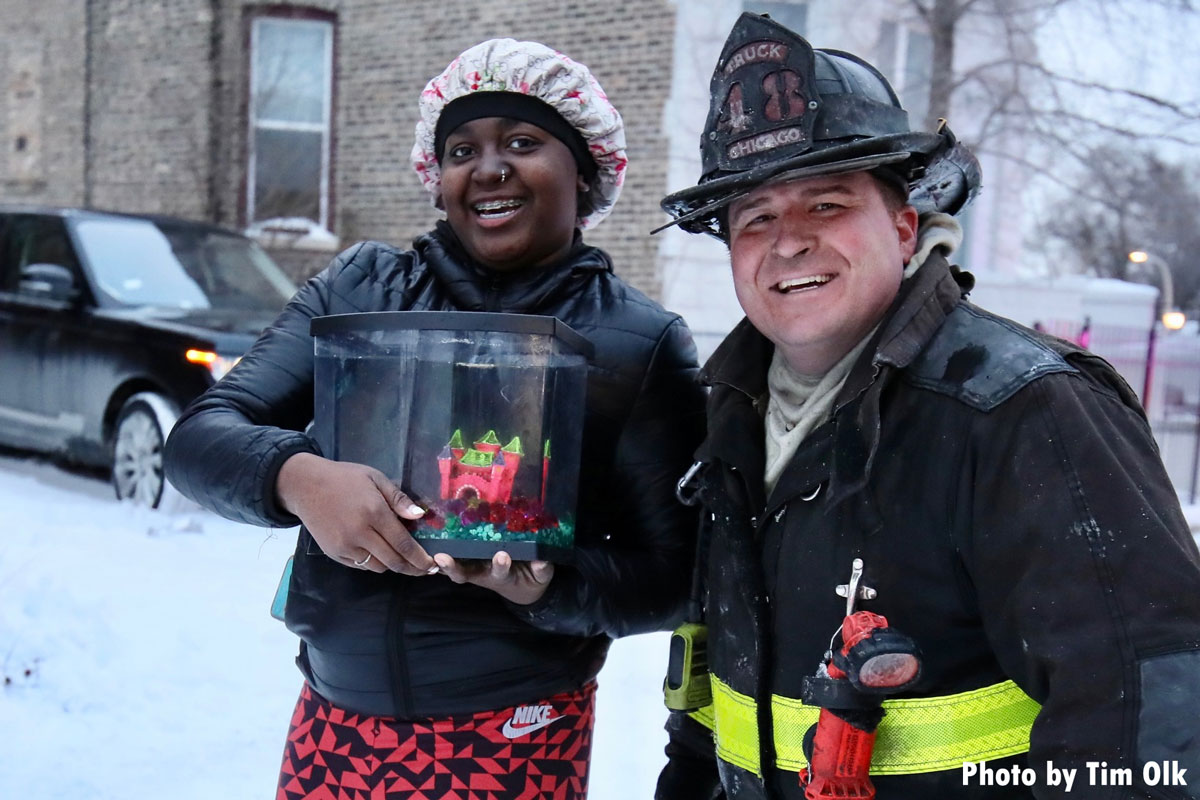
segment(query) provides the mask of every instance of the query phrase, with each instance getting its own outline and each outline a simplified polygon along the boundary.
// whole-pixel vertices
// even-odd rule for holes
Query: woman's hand
[[[514,562],[507,552],[501,551],[496,553],[490,561],[476,561],[461,563],[444,553],[435,554],[434,559],[441,572],[457,583],[471,583],[494,591],[512,603],[527,605],[536,601],[544,595],[554,574],[554,564],[546,561]]]
[[[299,453],[285,460],[276,479],[276,495],[281,505],[300,519],[325,554],[341,563],[379,573],[390,571],[410,575],[423,575],[437,571],[437,565],[412,536],[402,520],[418,520],[425,512],[379,470],[360,464],[333,461],[308,453]]]

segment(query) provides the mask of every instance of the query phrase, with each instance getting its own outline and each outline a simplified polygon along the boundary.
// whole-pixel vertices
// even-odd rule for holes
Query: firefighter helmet
[[[976,193],[980,180],[979,164],[944,123],[936,133],[913,131],[894,91],[879,71],[858,57],[838,50],[814,49],[806,40],[765,16],[745,12],[734,25],[723,49],[710,83],[711,108],[701,138],[702,174],[698,185],[667,196],[661,207],[675,218],[666,227],[677,224],[690,232],[706,232],[726,239],[721,212],[731,202],[764,183],[828,174],[868,170],[907,188],[910,202],[920,211],[958,212]]]

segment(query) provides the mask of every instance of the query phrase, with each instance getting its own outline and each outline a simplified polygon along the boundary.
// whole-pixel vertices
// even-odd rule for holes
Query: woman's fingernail
[[[414,504],[409,507],[408,512],[410,515],[417,516],[423,516],[425,512],[424,509],[417,505]]]
[[[427,575],[433,575],[439,573],[440,567],[435,565],[427,570]]]

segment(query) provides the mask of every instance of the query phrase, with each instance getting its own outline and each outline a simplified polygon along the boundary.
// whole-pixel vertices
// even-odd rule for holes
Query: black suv
[[[280,311],[296,287],[253,241],[215,226],[170,218],[56,208],[0,208],[0,445],[52,454],[81,464],[111,468],[116,495],[156,507],[165,492],[160,449],[182,406],[220,378]]]

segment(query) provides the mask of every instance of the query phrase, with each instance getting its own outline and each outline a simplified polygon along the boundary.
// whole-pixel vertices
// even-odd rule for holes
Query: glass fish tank
[[[427,513],[409,527],[429,554],[444,552],[456,558],[489,558],[502,549],[518,560],[569,562],[573,551],[587,368],[593,349],[588,339],[553,317],[475,312],[396,311],[317,317],[311,323],[316,356],[313,435],[327,458],[371,465],[393,478]]]

